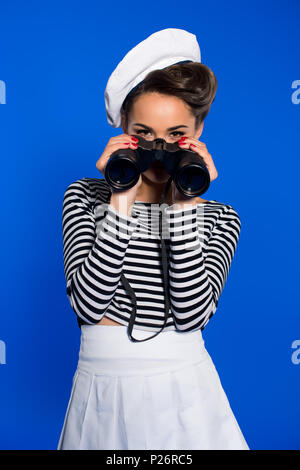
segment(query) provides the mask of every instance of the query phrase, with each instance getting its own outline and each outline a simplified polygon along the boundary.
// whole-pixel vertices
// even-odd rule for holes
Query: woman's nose
[[[173,142],[172,138],[169,138],[162,135],[163,136],[158,136],[153,140],[159,140],[157,141],[162,140],[166,142]]]

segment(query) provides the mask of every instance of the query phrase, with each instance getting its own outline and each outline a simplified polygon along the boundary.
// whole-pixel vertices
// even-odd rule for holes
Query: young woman
[[[240,233],[240,218],[232,206],[218,201],[183,197],[172,181],[163,210],[159,204],[169,176],[163,165],[153,164],[140,176],[138,183],[130,190],[114,193],[103,178],[84,178],[71,183],[64,196],[63,221],[64,258],[68,297],[82,331],[79,358],[58,449],[180,449],[249,449],[231,408],[212,360],[205,347],[202,331],[215,312],[228,275]],[[196,61],[181,63],[175,60],[173,65],[152,70],[122,99],[120,116],[123,133],[110,138],[96,166],[102,175],[112,152],[122,148],[138,149],[134,134],[149,140],[161,138],[168,142],[177,142],[182,149],[191,149],[204,159],[212,181],[219,175],[204,142],[199,141],[205,118],[214,99],[217,87],[216,77],[208,67]],[[164,287],[158,221],[162,210],[168,228],[169,284],[170,306],[167,322],[162,332],[148,341],[148,337],[161,329],[164,321]],[[134,335],[140,342],[132,341],[127,334],[132,308],[131,298],[120,281],[123,272],[135,293],[137,301]]]

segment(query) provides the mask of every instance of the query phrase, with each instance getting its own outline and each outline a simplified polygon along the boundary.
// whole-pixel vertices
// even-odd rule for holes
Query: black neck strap
[[[159,217],[159,228],[161,243],[161,248],[162,268],[163,272],[164,292],[165,303],[164,322],[160,330],[153,335],[148,338],[142,339],[137,339],[132,336],[132,332],[136,316],[136,308],[137,310],[136,297],[134,291],[126,278],[122,272],[121,277],[121,281],[128,292],[131,298],[133,304],[133,308],[129,322],[128,329],[128,335],[132,341],[137,342],[148,341],[156,336],[164,329],[168,319],[170,306],[169,287],[169,270],[168,272],[169,265],[167,252],[163,235],[162,230],[162,220],[163,210],[160,206]],[[173,178],[171,175],[168,180],[161,198],[161,204],[165,204],[166,197]]]

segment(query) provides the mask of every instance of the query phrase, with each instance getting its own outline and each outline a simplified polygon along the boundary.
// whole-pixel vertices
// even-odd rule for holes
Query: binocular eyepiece
[[[141,173],[147,170],[153,162],[157,161],[162,163],[166,170],[172,177],[179,192],[188,197],[196,197],[201,195],[208,190],[210,183],[210,175],[203,159],[200,155],[189,149],[184,149],[180,148],[177,142],[173,143],[168,143],[163,139],[159,138],[149,141],[138,135],[134,135],[138,140],[138,147],[134,150],[129,148],[123,149],[119,149],[112,153],[105,167],[105,179],[115,192],[127,190],[134,186],[138,181]]]

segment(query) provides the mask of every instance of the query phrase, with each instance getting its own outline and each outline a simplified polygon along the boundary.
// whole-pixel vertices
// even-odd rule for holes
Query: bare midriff
[[[122,326],[121,324],[112,320],[105,316],[102,319],[97,325],[101,325],[118,326]]]

